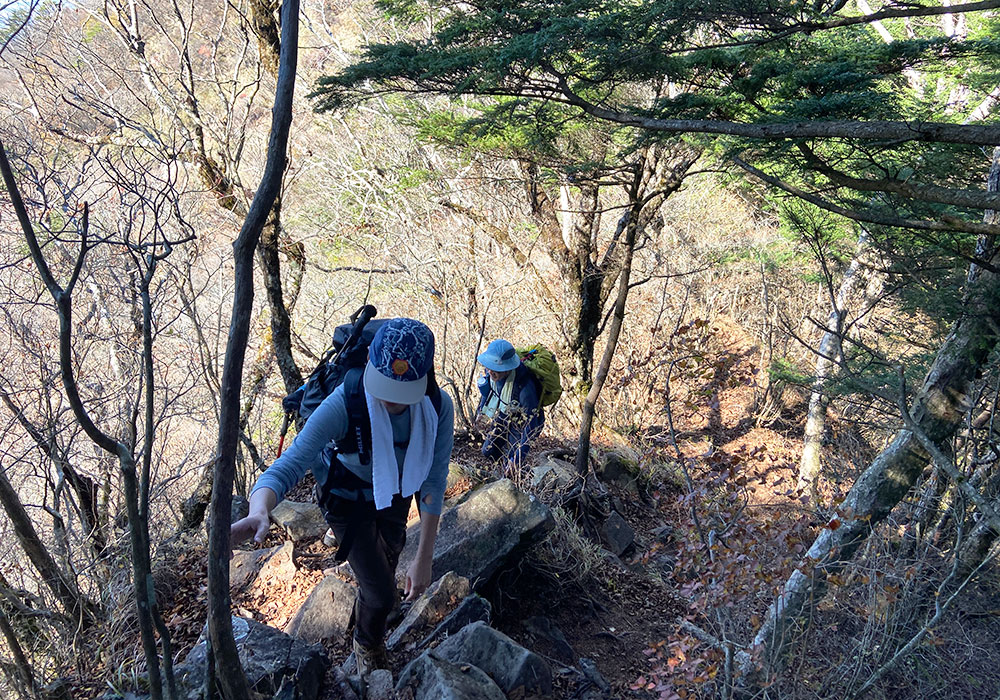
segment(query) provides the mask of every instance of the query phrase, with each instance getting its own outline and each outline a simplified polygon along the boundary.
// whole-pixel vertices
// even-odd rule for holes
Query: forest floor
[[[547,618],[565,637],[577,657],[590,658],[613,688],[613,697],[646,697],[628,690],[647,669],[645,651],[654,643],[668,637],[683,606],[673,585],[647,573],[642,562],[645,547],[635,547],[617,563],[614,557],[595,562],[589,576],[581,580],[528,565],[504,571],[481,593],[493,606],[493,626],[548,659],[554,670],[569,665],[544,638],[534,636],[527,622],[534,618]],[[320,539],[297,546],[294,557],[298,570],[291,580],[270,581],[268,587],[254,586],[233,597],[234,612],[281,629],[290,620],[325,570],[334,566],[335,550],[325,546]],[[166,618],[179,659],[198,641],[205,617],[205,550],[199,546],[182,550],[167,592]],[[662,506],[628,502],[626,518],[642,543],[653,540],[652,531],[674,520],[666,499]],[[350,653],[348,639],[332,639],[325,642],[332,664],[340,665]],[[555,697],[572,697],[576,689],[572,677],[555,674]],[[263,547],[282,545],[285,536],[273,528]],[[338,700],[339,696],[330,683],[322,700]],[[408,658],[393,659],[397,676]]]

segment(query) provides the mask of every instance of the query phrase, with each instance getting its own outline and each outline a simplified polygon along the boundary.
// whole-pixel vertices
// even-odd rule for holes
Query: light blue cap
[[[515,369],[520,363],[520,359],[514,347],[509,341],[502,339],[496,339],[489,344],[484,352],[477,357],[478,362],[488,369],[499,372],[509,371]]]

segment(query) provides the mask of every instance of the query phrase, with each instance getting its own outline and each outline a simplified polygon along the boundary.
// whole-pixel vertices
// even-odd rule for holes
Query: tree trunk
[[[582,475],[588,472],[592,429],[596,411],[596,404],[608,376],[613,355],[617,345],[625,315],[625,309],[628,296],[632,262],[638,225],[638,205],[629,210],[623,217],[626,230],[624,261],[620,276],[618,293],[603,355],[583,404],[578,445],[575,460],[576,471]]]
[[[861,260],[868,248],[868,232],[861,228],[854,256],[848,269],[843,277],[818,348],[814,379],[807,414],[803,438],[803,449],[800,461],[798,480],[798,488],[810,495],[814,502],[817,498],[818,479],[821,471],[822,443],[826,427],[827,408],[829,403],[826,387],[828,380],[836,368],[836,362],[842,351],[841,337],[847,313],[846,307],[858,284],[860,276],[858,270]]]
[[[220,423],[210,509],[212,521],[209,539],[208,566],[208,632],[215,659],[216,677],[226,700],[245,700],[250,697],[248,684],[242,668],[232,629],[229,577],[231,502],[240,427],[240,396],[253,297],[253,255],[272,206],[278,194],[287,159],[287,145],[290,128],[297,57],[299,4],[297,0],[286,0],[283,5],[280,67],[264,174],[234,247],[235,283],[232,316],[220,392]]]
[[[959,562],[959,571],[962,576],[967,575],[980,565],[988,555],[1000,535],[994,525],[987,519],[982,519],[977,522],[969,518],[969,533],[957,555]],[[988,498],[994,510],[1000,510],[1000,473],[995,473],[987,481],[983,489],[984,497]]]
[[[638,168],[628,195],[632,205],[619,221],[619,232],[624,227],[623,258],[618,275],[619,287],[604,352],[593,378],[593,382],[583,402],[578,445],[574,465],[578,473],[585,474],[589,468],[590,439],[596,412],[596,405],[607,378],[625,317],[626,305],[630,287],[632,262],[638,233],[647,227],[665,199],[679,188],[692,165],[697,161],[700,152],[684,150],[666,174],[663,170],[663,160],[658,148],[648,150],[642,164]],[[590,339],[590,351],[593,358],[593,344],[599,333],[601,315],[604,303],[603,295],[598,292],[601,297]],[[606,258],[604,268],[611,263]],[[652,190],[652,197],[645,196]]]
[[[1000,534],[987,520],[983,519],[972,527],[967,539],[958,555],[961,569],[967,573],[976,568],[986,557]],[[986,188],[992,192],[1000,191],[1000,147],[996,147],[993,152],[991,168]],[[985,486],[982,491],[991,501],[995,508],[1000,507],[1000,499],[997,495],[1000,491],[1000,473],[996,472],[984,480]],[[988,250],[997,251],[1000,245],[994,240],[981,237],[977,242],[977,255],[981,255]],[[1000,210],[987,210],[984,215],[984,223],[997,223],[1000,218]],[[970,267],[968,282],[973,284],[982,271],[981,267],[974,265]]]
[[[28,697],[34,698],[38,697],[38,690],[32,670],[7,616],[1,604],[0,606],[0,630],[14,659],[14,664],[16,671],[16,676],[26,692]]]
[[[271,217],[261,234],[257,250],[258,256],[263,272],[263,280],[271,316],[271,342],[287,393],[291,393],[302,385],[302,376],[294,360],[291,349],[291,321],[284,301],[279,254],[279,238],[282,230],[280,220],[281,204],[279,196],[272,208]]]
[[[147,661],[147,671],[149,679],[149,688],[152,700],[157,700],[163,696],[162,679],[156,639],[154,630],[153,607],[150,602],[150,593],[147,587],[148,579],[147,575],[151,570],[148,530],[148,523],[140,510],[140,491],[135,462],[126,450],[122,450],[119,456],[126,507],[129,520],[129,532],[131,548],[132,579],[139,631],[145,657]]]
[[[251,25],[258,39],[259,55],[261,63],[272,76],[277,76],[279,68],[280,56],[280,31],[275,15],[279,5],[278,0],[251,0],[250,4],[251,14]]]

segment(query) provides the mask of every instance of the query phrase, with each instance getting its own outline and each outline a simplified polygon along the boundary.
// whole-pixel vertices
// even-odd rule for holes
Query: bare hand
[[[270,520],[268,514],[252,513],[250,515],[235,522],[231,525],[230,541],[231,547],[239,544],[252,537],[255,544],[262,544],[267,534],[270,527]]]
[[[417,557],[407,570],[404,591],[406,601],[413,601],[423,593],[428,587],[431,581],[431,561]]]

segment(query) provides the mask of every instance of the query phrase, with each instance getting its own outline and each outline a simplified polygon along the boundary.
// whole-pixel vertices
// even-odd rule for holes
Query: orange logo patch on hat
[[[392,370],[395,375],[400,376],[406,374],[409,369],[410,365],[406,360],[402,359],[397,359],[392,362],[391,367]]]

